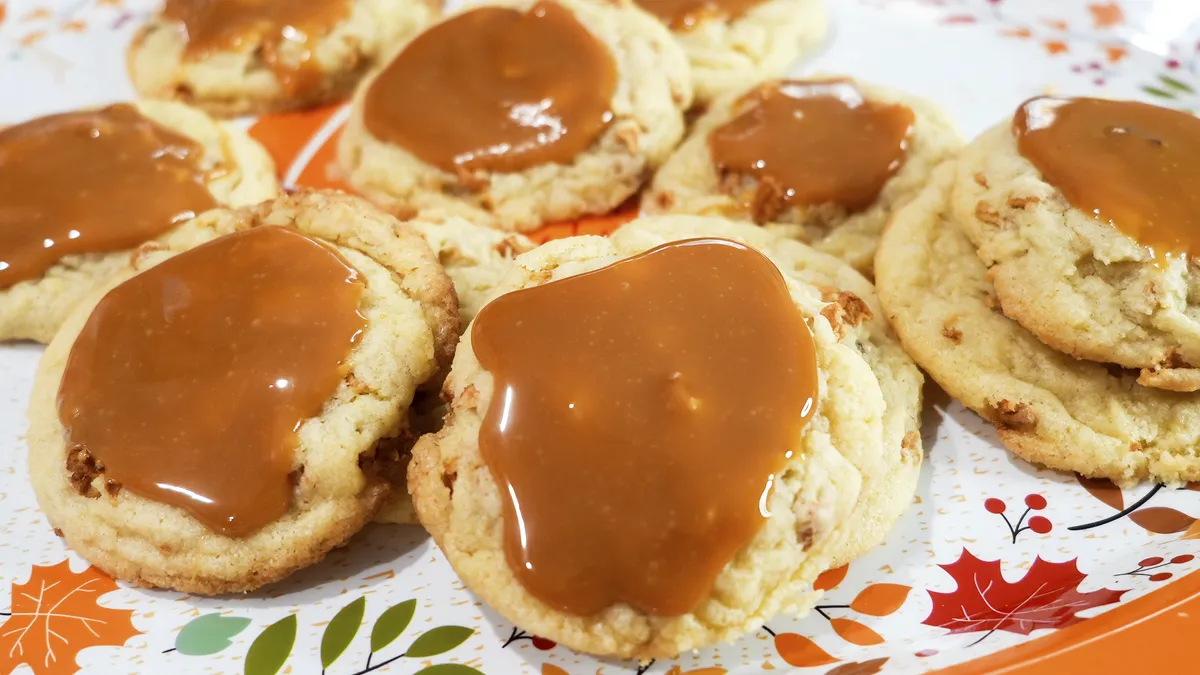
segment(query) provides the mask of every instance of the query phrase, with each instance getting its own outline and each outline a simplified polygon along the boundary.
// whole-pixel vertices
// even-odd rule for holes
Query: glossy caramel
[[[735,20],[756,5],[760,4],[765,0],[636,0],[637,4],[661,20],[674,30],[687,31],[703,20],[710,19],[725,21]]]
[[[312,49],[315,40],[331,31],[337,23],[349,17],[349,0],[166,0],[163,12],[164,17],[179,24],[188,37],[184,56],[194,60],[219,52],[245,52],[254,50],[267,66],[271,68],[287,91],[298,93],[317,86],[321,76],[313,62]],[[289,48],[299,65],[285,63],[280,52]]]
[[[345,376],[346,360],[366,322],[357,309],[364,287],[356,272],[334,249],[295,231],[279,227],[261,227],[229,235],[174,257],[115,287],[97,305],[71,350],[59,391],[59,415],[72,448],[82,448],[103,465],[105,478],[144,498],[182,508],[215,533],[236,537],[250,534],[287,513],[292,501],[297,431],[304,420],[318,416]]]
[[[417,37],[392,60],[372,83],[364,101],[364,122],[368,131],[379,140],[403,147],[424,162],[450,172],[475,171],[513,172],[545,163],[568,163],[590,146],[611,121],[610,105],[617,82],[616,68],[607,46],[594,37],[569,10],[554,2],[541,2],[526,12],[486,5],[446,20]]]
[[[737,116],[711,132],[707,140],[713,162],[722,173],[749,176],[769,185],[784,205],[836,204],[855,212],[872,204],[889,178],[903,165],[914,114],[908,107],[869,101],[851,81],[786,81],[760,86],[742,98],[736,105]]]
[[[505,552],[514,574],[533,595],[561,610],[586,616],[619,602],[656,615],[678,615],[693,610],[709,593],[719,572],[762,526],[772,480],[801,442],[801,431],[812,412],[817,394],[817,369],[813,340],[776,267],[758,252],[728,240],[699,239],[669,244],[599,270],[500,296],[482,309],[472,331],[473,351],[495,379],[491,401],[479,435],[480,449],[503,500]]]
[[[217,204],[206,188],[206,174],[198,164],[203,149],[194,141],[157,124],[126,103],[102,109],[52,115],[0,130],[0,290],[20,281],[38,277],[66,255],[130,249],[165,232],[173,226]]]
[[[1193,256],[1200,253],[1200,120],[1188,113],[1138,102],[1085,98],[1070,99],[1041,97],[1023,103],[1012,121],[1019,152],[1036,167],[1046,181],[1062,192],[1072,206],[1111,224],[1148,248],[1156,257],[1175,255]]]

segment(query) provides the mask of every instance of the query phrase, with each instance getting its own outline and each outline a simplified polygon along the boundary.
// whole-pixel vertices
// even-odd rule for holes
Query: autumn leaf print
[[[940,565],[956,582],[957,588],[951,593],[928,591],[934,605],[930,615],[921,623],[948,629],[951,634],[985,632],[976,644],[997,630],[1026,635],[1037,629],[1066,627],[1082,620],[1076,613],[1085,609],[1116,603],[1126,591],[1103,589],[1086,593],[1078,590],[1078,586],[1087,577],[1077,569],[1075,559],[1060,563],[1047,562],[1039,557],[1019,581],[1011,583],[1004,579],[999,561],[983,561],[964,549],[960,558],[952,564]]]
[[[132,610],[113,609],[101,606],[96,601],[103,595],[119,588],[112,579],[92,566],[80,573],[70,571],[68,560],[52,566],[33,566],[29,581],[24,584],[12,584],[11,614],[0,627],[0,673],[11,673],[22,663],[27,664],[35,675],[65,675],[77,672],[76,655],[85,648],[104,645],[121,646],[131,637],[141,634],[131,623]]]

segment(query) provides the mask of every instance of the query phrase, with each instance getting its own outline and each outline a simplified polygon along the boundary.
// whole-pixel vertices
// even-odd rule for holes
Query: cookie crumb
[[[458,396],[457,398],[462,408],[472,409],[476,408],[478,404],[479,392],[473,384],[469,384]]]
[[[66,469],[70,475],[69,481],[79,495],[90,498],[98,498],[100,494],[93,484],[94,480],[103,473],[104,468],[103,464],[94,458],[84,446],[76,444],[69,448],[66,459]]]
[[[948,324],[942,328],[942,335],[956,344],[960,344],[962,337],[962,331],[955,326]]]
[[[635,127],[627,126],[617,130],[614,134],[615,139],[623,144],[632,155],[638,153],[639,137],[639,131]]]
[[[800,544],[803,551],[806,551],[810,549],[813,543],[815,535],[814,531],[811,525],[807,525],[801,528],[797,528],[797,539]]]
[[[1000,225],[1000,218],[998,212],[993,209],[984,202],[980,200],[975,207],[975,215],[978,220],[991,225]]]
[[[665,191],[657,194],[656,196],[656,200],[659,207],[665,210],[671,208],[674,203],[674,197],[672,193]]]
[[[520,241],[513,237],[507,237],[494,246],[494,250],[500,255],[506,258],[511,258],[529,249],[526,246],[522,245]]]
[[[1040,203],[1041,200],[1035,196],[1013,196],[1008,199],[1008,207],[1019,209],[1024,209],[1027,205]]]
[[[1015,403],[1007,399],[1002,399],[997,402],[988,402],[989,418],[995,425],[1004,429],[1020,432],[1028,432],[1034,430],[1038,423],[1038,417],[1030,404],[1018,402]]]
[[[407,468],[412,456],[412,448],[416,441],[416,436],[406,429],[390,437],[380,439],[370,450],[360,453],[358,462],[360,469],[368,479],[381,480],[395,486],[403,486],[407,478]]]
[[[923,453],[920,434],[916,431],[908,431],[902,439],[901,452],[903,461],[908,464],[912,464],[919,461]]]
[[[989,185],[985,175],[981,172],[974,175],[974,181],[980,186],[986,189]]]
[[[850,327],[856,327],[873,316],[871,309],[863,300],[853,293],[846,291],[838,291],[836,295],[831,299],[827,297],[826,301],[830,303],[821,310],[821,315],[826,318],[839,340],[844,338]]]
[[[785,192],[777,180],[769,176],[763,176],[759,181],[751,201],[750,208],[751,216],[756,224],[761,224],[773,221],[785,207],[784,196]]]

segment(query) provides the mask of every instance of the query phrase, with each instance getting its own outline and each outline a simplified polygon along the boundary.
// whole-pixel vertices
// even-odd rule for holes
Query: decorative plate
[[[514,627],[467,592],[428,537],[418,527],[372,526],[327,560],[259,593],[206,599],[121,586],[67,550],[41,515],[27,480],[24,413],[40,349],[27,343],[0,348],[0,675],[91,673],[391,674],[462,675],[746,675],[768,672],[843,675],[919,673],[946,667],[949,673],[1192,672],[1187,635],[1200,627],[1200,493],[1150,485],[1127,491],[1026,465],[1001,449],[990,425],[930,386],[922,433],[928,454],[915,502],[885,544],[848,567],[827,572],[817,581],[825,599],[803,620],[780,617],[739,642],[644,665],[586,657]],[[919,94],[943,104],[969,137],[1001,118],[1027,97],[1047,92],[1138,98],[1185,109],[1200,110],[1200,3],[1193,0],[924,0],[833,0],[832,35],[823,51],[797,70],[845,73]],[[154,0],[0,0],[0,124],[133,96],[124,71],[124,47]],[[338,185],[331,168],[332,144],[345,113],[338,108],[258,119],[250,131],[267,145],[291,185]],[[622,216],[549,226],[540,238],[609,231]]]

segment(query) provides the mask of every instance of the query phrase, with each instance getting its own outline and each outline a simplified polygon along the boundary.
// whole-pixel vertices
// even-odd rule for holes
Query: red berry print
[[[1139,562],[1139,567],[1150,567],[1158,565],[1163,563],[1165,559],[1156,556],[1144,559]]]
[[[1002,514],[1006,509],[1006,503],[997,498],[989,498],[984,502],[985,509],[989,512],[995,514]]]
[[[1172,574],[1168,572],[1160,572],[1150,576],[1150,580],[1153,582],[1160,582],[1165,581],[1171,578]]]
[[[1193,560],[1194,556],[1190,554],[1184,554],[1172,558],[1170,562],[1173,564],[1181,564],[1189,562]]]
[[[1041,510],[1047,507],[1047,502],[1045,498],[1039,494],[1031,494],[1026,496],[1024,502],[1029,509],[1036,510]]]
[[[553,648],[556,646],[556,642],[539,636],[532,637],[532,645],[539,650],[545,651]]]
[[[1029,529],[1038,534],[1048,534],[1052,529],[1052,523],[1047,518],[1040,516],[1033,516],[1028,522]]]

